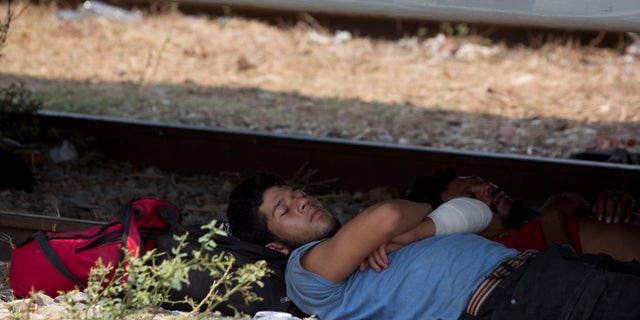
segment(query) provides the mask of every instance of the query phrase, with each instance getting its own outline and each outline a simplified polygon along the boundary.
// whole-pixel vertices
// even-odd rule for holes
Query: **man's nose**
[[[302,213],[304,213],[306,210],[309,204],[309,199],[306,198],[306,197],[296,198],[297,203],[298,211]]]
[[[495,185],[488,183],[485,183],[487,182],[475,185],[471,188],[472,192],[475,196],[476,197],[480,199],[486,199],[491,197],[492,190],[494,189]]]

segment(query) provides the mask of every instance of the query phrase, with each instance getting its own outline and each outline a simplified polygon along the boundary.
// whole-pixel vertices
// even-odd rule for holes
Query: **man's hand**
[[[600,193],[596,202],[593,206],[593,213],[599,221],[607,223],[629,223],[633,216],[633,212],[637,205],[635,199],[628,195],[622,192],[613,190],[608,190]]]
[[[387,243],[382,245],[372,252],[365,260],[360,263],[359,270],[363,271],[370,267],[371,268],[378,272],[388,268],[389,262],[387,254],[397,250],[402,247],[411,243],[425,238],[434,234],[435,227],[432,220],[427,217],[419,224],[414,228],[404,233],[397,235]]]
[[[405,245],[397,243],[388,243],[381,246],[373,252],[360,264],[359,269],[360,271],[364,271],[368,268],[373,268],[376,272],[380,272],[385,269],[389,268],[389,260],[387,254],[397,250]]]
[[[369,267],[376,271],[376,272],[380,272],[384,269],[388,268],[388,263],[389,263],[386,250],[386,244],[381,246],[373,252],[360,264],[359,269],[360,271],[364,271]]]

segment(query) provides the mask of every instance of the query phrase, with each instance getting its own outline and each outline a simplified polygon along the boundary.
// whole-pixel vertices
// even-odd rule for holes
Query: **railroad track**
[[[341,16],[351,18],[355,17],[433,21],[463,22],[481,24],[505,25],[523,27],[534,27],[582,30],[636,32],[640,31],[640,11],[635,0],[566,0],[561,2],[551,1],[512,1],[508,2],[493,0],[471,2],[442,0],[424,1],[396,0],[340,0],[326,1],[302,0],[177,0],[181,5],[195,7],[201,10],[208,8],[224,7],[235,12],[239,10],[256,10],[266,12],[308,12],[314,14],[324,14],[332,17]],[[147,1],[141,0],[124,0],[130,3],[143,4]]]
[[[489,177],[528,205],[536,205],[550,194],[565,191],[579,192],[587,197],[595,196],[598,191],[607,188],[619,189],[640,199],[640,166],[575,160],[568,160],[489,153],[460,151],[427,147],[278,134],[239,130],[220,129],[83,115],[49,112],[46,116],[52,125],[69,133],[80,135],[92,142],[91,148],[114,160],[128,161],[140,165],[152,165],[163,169],[197,172],[211,172],[232,171],[246,174],[262,169],[276,172],[284,176],[292,176],[302,167],[318,172],[313,177],[322,180],[338,179],[337,186],[347,191],[358,191],[377,186],[394,186],[402,190],[408,188],[415,177],[430,173],[440,168],[450,167],[462,174],[476,174]]]
[[[118,119],[84,115],[49,112],[45,114],[49,123],[68,134],[81,136],[91,142],[90,148],[111,159],[130,162],[142,166],[155,166],[165,170],[200,172],[220,172],[229,171],[249,174],[258,170],[267,170],[291,177],[302,167],[315,171],[314,178],[320,180],[335,180],[338,188],[348,191],[368,190],[377,186],[392,186],[405,191],[417,176],[431,173],[437,169],[451,167],[461,174],[476,174],[491,179],[529,206],[539,206],[550,194],[567,191],[576,192],[589,199],[595,197],[598,191],[605,189],[618,189],[640,200],[640,166],[571,160],[536,158],[523,156],[459,151],[413,146],[252,132]],[[0,212],[0,231],[12,237],[14,244],[24,240],[36,230],[65,231],[83,229],[99,222]],[[3,242],[0,246],[0,260],[9,260],[10,246]]]

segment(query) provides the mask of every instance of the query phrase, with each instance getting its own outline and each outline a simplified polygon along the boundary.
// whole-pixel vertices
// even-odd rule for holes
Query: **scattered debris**
[[[100,17],[108,19],[128,21],[142,19],[142,14],[139,10],[129,11],[97,0],[86,0],[76,10],[62,9],[57,11],[56,16],[61,19],[66,20],[84,19]]]

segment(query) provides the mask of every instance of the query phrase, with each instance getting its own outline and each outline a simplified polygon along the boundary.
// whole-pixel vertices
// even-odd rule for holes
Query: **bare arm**
[[[431,218],[427,217],[414,228],[393,238],[387,243],[382,245],[372,252],[359,266],[359,270],[363,271],[369,267],[378,272],[382,271],[384,269],[388,268],[389,262],[387,254],[392,252],[415,241],[421,240],[427,237],[435,235],[436,226]]]
[[[431,209],[429,205],[416,203],[404,200],[397,199],[382,202],[368,208],[348,222],[331,238],[320,243],[306,253],[301,262],[304,268],[329,280],[336,282],[344,279],[355,270],[366,257],[381,246],[391,241],[397,236],[412,231],[416,232],[411,236],[426,237],[435,234],[435,228],[419,227]]]
[[[435,235],[449,234],[463,232],[479,232],[487,227],[491,220],[493,215],[489,207],[484,203],[478,200],[462,197],[453,199],[441,205],[426,218],[415,227],[406,232],[396,236],[388,243],[383,245],[371,253],[371,254],[360,266],[360,271],[370,267],[377,271],[380,271],[388,267],[388,262],[387,253],[394,251],[403,246],[433,235],[432,231],[435,227]]]
[[[589,210],[590,206],[583,198],[575,194],[565,193],[561,193],[551,196],[541,209],[540,220],[543,234],[546,244],[559,243],[570,244],[571,242],[566,225],[566,220],[569,215],[580,215]]]

